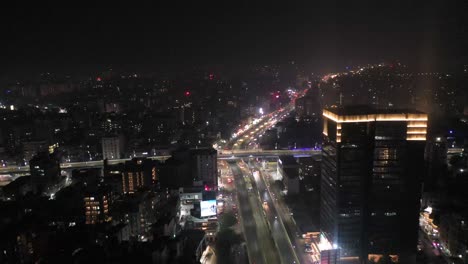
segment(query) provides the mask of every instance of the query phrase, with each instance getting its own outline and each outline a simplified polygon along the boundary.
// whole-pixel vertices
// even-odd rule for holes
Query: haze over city
[[[0,17],[0,129],[0,263],[205,263],[384,264],[468,263],[468,202],[465,194],[468,182],[468,45],[465,1],[415,1],[235,2],[102,3],[18,3],[3,7]]]

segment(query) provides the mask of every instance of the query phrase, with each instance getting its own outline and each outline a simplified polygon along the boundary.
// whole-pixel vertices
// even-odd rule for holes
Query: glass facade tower
[[[358,263],[364,263],[370,258],[389,257],[402,263],[411,263],[415,261],[418,232],[418,217],[421,192],[420,187],[424,169],[424,153],[427,125],[427,114],[412,110],[378,110],[366,107],[324,109],[324,137],[322,167],[321,200],[321,228],[330,241],[337,245],[340,249],[342,259],[353,260]]]

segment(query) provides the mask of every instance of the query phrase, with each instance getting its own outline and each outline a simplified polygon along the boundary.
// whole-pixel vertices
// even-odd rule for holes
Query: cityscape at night
[[[42,3],[6,5],[1,12],[0,77],[0,264],[45,264],[52,263],[255,264],[468,264],[468,27],[468,2],[462,0],[444,1],[397,1],[379,3],[367,1],[283,2],[182,2],[65,4]]]

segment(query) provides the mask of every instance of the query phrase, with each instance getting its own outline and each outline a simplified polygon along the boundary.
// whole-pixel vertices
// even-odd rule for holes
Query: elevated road
[[[320,150],[306,150],[302,149],[292,150],[266,150],[257,149],[253,150],[225,150],[218,152],[218,158],[221,159],[235,158],[252,157],[273,157],[281,155],[316,155],[320,154]],[[103,160],[99,160],[95,161],[72,162],[60,164],[61,169],[71,170],[75,169],[98,168],[102,168],[104,165]],[[29,173],[29,166],[7,166],[0,168],[0,174],[12,174]],[[109,160],[107,164],[115,164],[122,163],[131,159],[121,159]],[[156,160],[165,160],[172,156],[168,155],[160,155],[162,156],[157,156],[147,157]]]

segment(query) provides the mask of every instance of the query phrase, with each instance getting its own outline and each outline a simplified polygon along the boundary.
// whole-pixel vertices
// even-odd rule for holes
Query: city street
[[[424,261],[424,263],[431,264],[444,264],[448,263],[444,257],[440,249],[435,246],[433,241],[431,241],[423,231],[419,231],[419,239],[422,251],[427,258]]]

